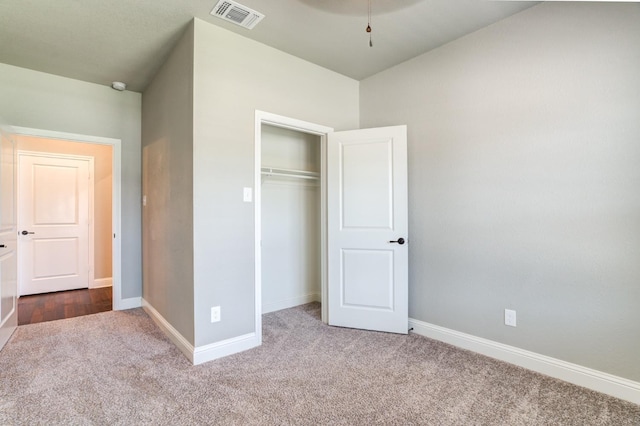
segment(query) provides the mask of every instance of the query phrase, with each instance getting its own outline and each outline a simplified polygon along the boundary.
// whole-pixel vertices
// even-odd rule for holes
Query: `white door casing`
[[[262,236],[262,193],[261,188],[262,178],[261,174],[262,162],[262,125],[269,125],[309,134],[319,136],[321,140],[320,191],[321,205],[320,218],[321,226],[320,249],[321,253],[326,253],[326,185],[323,179],[326,168],[326,135],[334,130],[333,128],[267,112],[255,110],[255,154],[254,198],[255,238],[254,242],[255,256],[255,296],[254,300],[255,318],[255,330],[257,337],[257,345],[261,345],[262,339],[262,246],[261,240]],[[323,322],[327,323],[326,295],[327,286],[326,279],[326,257],[321,255],[321,269],[322,307],[321,318]]]
[[[0,152],[0,350],[4,346],[17,326],[17,269],[16,240],[15,203],[15,166],[16,160],[13,140],[10,138],[8,130],[0,127],[0,137],[1,141]]]
[[[112,251],[113,310],[120,310],[129,309],[141,306],[141,297],[132,297],[126,298],[123,293],[121,276],[122,272],[122,158],[122,140],[113,138],[55,131],[15,126],[11,126],[11,133],[15,135],[31,136],[77,142],[112,146],[113,151],[112,168],[112,228],[113,232]]]
[[[408,330],[408,244],[407,153],[406,126],[389,127],[330,133],[328,137],[327,153],[328,285],[328,317],[330,325],[406,334]]]
[[[20,295],[24,295],[84,288],[89,286],[91,251],[89,241],[91,196],[93,186],[92,179],[93,161],[92,157],[62,156],[53,154],[18,152],[18,211]]]

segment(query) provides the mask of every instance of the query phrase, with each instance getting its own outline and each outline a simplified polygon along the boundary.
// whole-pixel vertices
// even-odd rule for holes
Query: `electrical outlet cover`
[[[516,327],[516,312],[515,310],[505,309],[504,313],[504,317],[505,325]]]
[[[211,323],[218,322],[222,319],[221,318],[220,307],[218,306],[211,308]]]

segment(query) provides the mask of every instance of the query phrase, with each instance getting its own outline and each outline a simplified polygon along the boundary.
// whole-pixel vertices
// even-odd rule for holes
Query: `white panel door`
[[[18,226],[20,245],[20,294],[25,295],[84,288],[88,288],[89,272],[89,161],[84,159],[52,157],[43,155],[31,155],[19,153],[18,212]]]
[[[17,293],[17,267],[16,244],[15,199],[15,160],[14,144],[7,132],[0,128],[1,145],[0,150],[0,349],[4,346],[17,326],[17,311],[16,307]]]
[[[407,334],[408,330],[408,246],[407,171],[406,125],[390,127],[329,133],[327,148],[328,272],[329,325]]]

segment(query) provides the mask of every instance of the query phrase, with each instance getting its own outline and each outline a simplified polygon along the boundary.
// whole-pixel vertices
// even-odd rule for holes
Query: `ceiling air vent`
[[[212,15],[233,23],[248,29],[253,29],[257,23],[261,21],[265,16],[265,15],[233,1],[227,0],[220,0],[214,7],[210,13]]]

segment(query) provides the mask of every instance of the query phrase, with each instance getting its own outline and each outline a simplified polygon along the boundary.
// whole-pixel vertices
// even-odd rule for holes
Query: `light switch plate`
[[[252,188],[250,187],[244,187],[243,190],[243,201],[246,202],[252,202]]]

